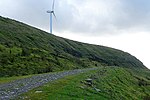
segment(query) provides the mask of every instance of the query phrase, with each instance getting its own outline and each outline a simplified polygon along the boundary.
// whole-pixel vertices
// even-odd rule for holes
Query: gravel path
[[[38,87],[42,85],[51,81],[56,80],[62,78],[66,76],[72,75],[85,72],[90,70],[94,70],[98,68],[89,68],[87,69],[79,69],[66,71],[62,72],[54,73],[44,74],[33,76],[29,78],[27,78],[16,80],[12,82],[4,84],[1,84],[0,87],[0,100],[6,100],[13,99],[21,94],[26,92],[36,87]]]

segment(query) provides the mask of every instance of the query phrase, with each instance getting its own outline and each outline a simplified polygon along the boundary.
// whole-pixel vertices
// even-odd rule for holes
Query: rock
[[[80,81],[80,83],[84,83],[84,81]]]
[[[89,78],[89,79],[84,80],[87,82],[84,84],[91,86],[93,85],[92,81],[93,80]]]
[[[101,92],[101,90],[96,88],[93,89],[97,91],[97,92]]]
[[[17,90],[20,88],[13,88]]]
[[[92,83],[92,79],[89,78],[84,81],[91,83]]]
[[[14,94],[16,92],[11,92],[9,93]]]
[[[42,91],[35,91],[35,93],[42,93]]]
[[[93,84],[89,82],[90,83],[86,83],[87,85],[92,86]]]
[[[86,88],[84,86],[80,86],[81,90],[82,89]]]

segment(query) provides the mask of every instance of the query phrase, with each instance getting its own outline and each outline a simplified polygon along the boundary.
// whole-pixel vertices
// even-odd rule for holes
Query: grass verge
[[[39,87],[32,90],[20,96],[22,100],[22,98],[26,100],[30,99],[33,100],[81,100],[121,100],[119,99],[126,100],[145,100],[150,98],[150,80],[146,79],[144,76],[142,77],[139,72],[135,77],[134,72],[134,73],[131,73],[131,69],[130,71],[126,69],[117,67],[103,67],[96,71],[89,71],[89,72],[71,76],[66,77],[62,79],[57,80],[44,85],[44,86]],[[86,79],[92,79],[92,82],[87,82]],[[142,74],[143,76],[143,71]]]
[[[30,77],[34,75],[28,75],[26,76],[19,76],[7,77],[0,77],[0,84],[8,83],[19,79],[29,78]]]

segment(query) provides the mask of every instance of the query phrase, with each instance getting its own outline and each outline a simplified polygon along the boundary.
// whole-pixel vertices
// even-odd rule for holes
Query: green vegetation
[[[0,84],[9,82],[13,80],[29,77],[31,76],[21,76],[26,75],[60,71],[72,69],[94,67],[99,67],[99,70],[66,77],[67,78],[57,80],[23,94],[24,98],[28,100],[29,98],[37,100],[41,98],[42,100],[51,99],[60,99],[65,100],[70,98],[75,99],[83,100],[84,99],[94,99],[110,100],[108,99],[121,100],[119,99],[127,100],[131,99],[135,100],[150,99],[150,71],[136,58],[128,53],[122,51],[107,47],[82,43],[58,37],[27,25],[7,18],[0,17]],[[92,79],[92,84],[86,81],[87,78]],[[103,66],[115,66],[113,67],[101,67]]]
[[[33,75],[29,75],[25,76],[19,76],[7,77],[0,77],[0,84],[8,83],[16,80],[27,78],[31,77]]]
[[[25,100],[31,99],[32,100],[69,100],[67,99],[76,100],[115,100],[149,100],[150,98],[150,76],[149,78],[150,71],[146,70],[146,69],[141,72],[138,72],[137,70],[132,70],[124,68],[118,67],[100,67],[97,71],[93,71],[76,75],[67,77],[66,78],[57,80],[35,89],[30,91],[29,92],[22,95],[21,96],[25,98]],[[85,80],[88,79],[92,79],[92,84],[90,84]],[[144,75],[143,72],[147,72]],[[138,73],[138,75],[137,76],[137,71]]]
[[[0,17],[0,77],[15,76],[34,74],[44,73],[64,70],[82,68],[86,68],[96,66],[117,66],[133,68],[146,68],[138,59],[127,53],[119,50],[102,46],[88,44],[77,42],[62,38],[58,37],[27,25],[7,18]]]

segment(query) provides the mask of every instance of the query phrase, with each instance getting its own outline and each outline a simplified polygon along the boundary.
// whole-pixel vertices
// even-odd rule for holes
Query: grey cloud
[[[113,23],[114,23],[115,27],[116,25],[118,29],[122,29],[135,28],[137,27],[137,29],[139,28],[143,28],[145,29],[149,27],[150,26],[149,21],[150,23],[150,5],[149,7],[150,1],[146,0],[123,0],[122,3],[123,4],[121,8],[120,13],[117,14],[121,16],[117,16]]]
[[[108,9],[108,10],[103,10],[108,13],[110,14],[106,15],[108,14],[98,13],[100,14],[96,16],[94,12],[90,13],[90,11],[84,11],[86,12],[86,16],[84,15],[83,14],[80,13],[73,17],[70,16],[70,19],[72,19],[71,24],[62,25],[65,26],[69,26],[67,27],[69,28],[65,29],[64,27],[59,28],[60,29],[62,28],[62,30],[68,30],[72,32],[76,32],[90,34],[105,34],[107,33],[112,34],[116,34],[117,32],[117,30],[119,30],[118,32],[127,30],[139,31],[148,30],[150,25],[150,5],[149,7],[150,1],[144,0],[118,0],[114,6],[112,8],[110,2],[112,2],[112,0],[107,0],[104,2],[106,5],[107,7],[104,7],[104,9]],[[99,4],[103,2],[100,0],[99,0],[93,0]],[[79,16],[77,15],[81,15],[81,19],[78,19]],[[85,6],[86,3],[83,3],[82,6]],[[77,10],[78,10],[75,6],[74,8]],[[93,6],[93,8],[96,7],[98,6]],[[85,17],[83,18],[82,19],[82,15]],[[113,9],[109,10],[109,9],[110,8],[109,7]],[[72,27],[73,28],[70,28],[68,27]],[[109,5],[110,4],[108,7],[107,4]],[[102,12],[101,9],[100,12]],[[69,5],[64,5],[67,6]]]
[[[150,25],[150,1],[148,0],[56,0],[55,8],[55,12],[57,16],[57,21],[54,20],[54,30],[61,33],[67,31],[78,34],[94,35],[113,34],[119,34],[121,30],[122,31],[126,31],[130,30],[137,31],[150,31],[149,29]],[[46,14],[46,11],[51,9],[52,1],[53,0],[18,0],[12,0],[1,0],[0,7],[1,5],[2,9],[0,9],[0,14],[3,15],[25,22],[31,25],[33,25],[42,29],[47,30],[49,29],[49,16],[50,15]]]

